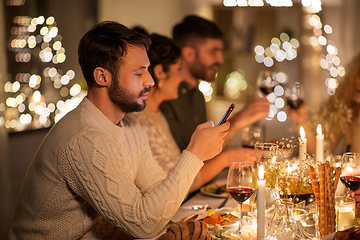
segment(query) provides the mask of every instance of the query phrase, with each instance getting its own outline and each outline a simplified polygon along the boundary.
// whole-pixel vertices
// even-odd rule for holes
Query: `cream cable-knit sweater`
[[[19,196],[13,222],[10,231],[10,239],[101,239],[96,233],[92,233],[95,224],[99,219],[99,215],[106,219],[115,226],[139,238],[148,238],[158,236],[179,207],[187,193],[196,175],[204,163],[187,150],[183,152],[176,166],[167,176],[153,159],[148,143],[147,137],[141,128],[130,118],[125,116],[120,126],[115,125],[108,119],[85,97],[78,107],[64,117],[52,128],[44,139],[25,176]]]
[[[152,111],[146,108],[142,111],[129,114],[146,132],[149,140],[149,144],[154,158],[159,164],[166,173],[170,172],[176,164],[181,154],[180,150],[173,137],[171,132],[167,121],[165,117],[160,110],[156,112]],[[194,191],[200,188],[202,184],[201,173],[199,172],[195,178],[193,183],[188,192]]]

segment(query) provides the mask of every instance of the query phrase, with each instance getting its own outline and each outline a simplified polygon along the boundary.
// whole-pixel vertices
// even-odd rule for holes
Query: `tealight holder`
[[[339,197],[335,198],[336,220],[336,230],[341,231],[354,226],[355,216],[355,209],[356,203],[355,199],[354,199],[350,197],[343,196]]]

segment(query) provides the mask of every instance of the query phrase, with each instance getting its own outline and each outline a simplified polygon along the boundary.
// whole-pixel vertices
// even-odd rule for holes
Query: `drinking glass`
[[[296,109],[300,107],[304,102],[304,92],[303,87],[299,82],[295,82],[290,88],[286,89],[285,94],[286,101],[289,106],[293,109]]]
[[[270,190],[272,201],[280,198],[279,194],[278,183],[278,173],[281,167],[284,162],[284,155],[283,155],[279,145],[274,143],[257,143],[253,146],[255,147],[256,166],[263,165],[265,172],[266,188]]]
[[[240,239],[242,239],[241,234],[242,209],[242,203],[248,199],[255,191],[255,182],[254,176],[255,172],[253,166],[249,163],[233,162],[230,166],[227,178],[227,190],[234,199],[238,202],[239,210],[239,225],[238,229],[234,234]]]
[[[244,128],[243,127],[241,134],[241,143],[243,147],[248,148],[254,148],[254,144],[263,142],[263,136],[261,127],[249,126]]]
[[[269,94],[274,91],[275,85],[276,87],[279,83],[276,79],[276,73],[271,71],[266,70],[264,71],[260,71],[258,75],[257,81],[257,85],[259,89],[260,89],[263,96],[267,96]]]
[[[340,177],[340,180],[349,191],[348,196],[353,192],[360,188],[360,153],[348,152],[343,154],[342,163],[342,169]]]

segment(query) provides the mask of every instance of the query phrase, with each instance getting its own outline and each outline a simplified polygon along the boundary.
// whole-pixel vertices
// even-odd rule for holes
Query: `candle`
[[[322,133],[322,128],[320,124],[317,127],[316,144],[316,161],[320,163],[323,163],[324,161],[323,153],[324,141],[324,135]]]
[[[355,199],[348,197],[349,198],[344,197],[341,197],[337,198],[335,203],[336,207],[337,228],[338,231],[341,231],[353,226],[354,226],[355,214]]]
[[[264,173],[264,169],[263,165],[260,165],[258,174],[257,187],[257,238],[263,240],[261,239],[265,239],[265,186]]]
[[[302,173],[303,162],[306,160],[307,148],[307,140],[304,129],[301,125],[300,130],[300,135],[299,152],[299,167],[301,170]]]

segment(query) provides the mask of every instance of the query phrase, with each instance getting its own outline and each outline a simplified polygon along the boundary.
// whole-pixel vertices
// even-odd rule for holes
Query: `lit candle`
[[[344,230],[350,227],[354,226],[355,214],[355,200],[352,198],[348,198],[346,199],[340,199],[336,201],[336,210],[337,226],[337,230],[340,231]]]
[[[301,125],[300,130],[300,136],[299,151],[300,169],[302,169],[302,164],[304,160],[305,162],[307,151],[307,140],[304,129]]]
[[[322,128],[320,124],[317,127],[316,144],[316,158],[317,162],[322,163],[324,162],[323,154],[324,140],[324,135],[322,133]]]
[[[265,239],[265,185],[266,181],[264,179],[264,168],[262,164],[259,168],[257,184],[257,239]]]

